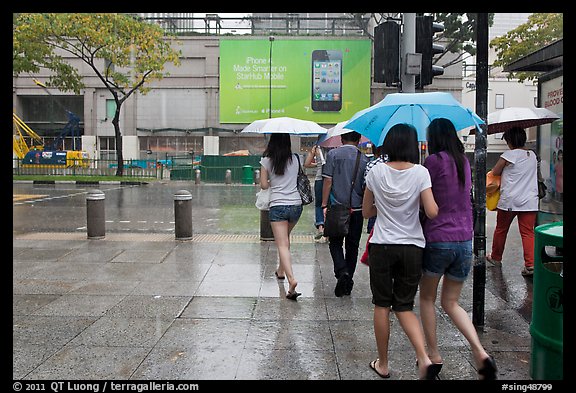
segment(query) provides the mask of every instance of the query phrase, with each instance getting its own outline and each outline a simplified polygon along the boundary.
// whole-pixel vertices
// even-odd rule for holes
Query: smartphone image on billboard
[[[312,53],[312,77],[311,106],[313,111],[323,111],[327,112],[340,111],[342,108],[342,54],[340,50],[314,50]]]

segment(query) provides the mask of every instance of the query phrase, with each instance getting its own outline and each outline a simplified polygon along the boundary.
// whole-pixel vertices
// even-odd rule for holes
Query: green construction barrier
[[[530,326],[531,344],[530,374],[533,380],[563,380],[563,255],[559,250],[563,250],[563,222],[555,222],[535,227],[535,240],[532,319]]]
[[[206,182],[210,182],[225,183],[225,178],[226,170],[231,169],[231,181],[235,183],[253,184],[253,168],[260,168],[260,164],[261,156],[256,155],[248,156],[215,156],[205,155],[202,156],[200,168],[202,173],[202,179]],[[248,183],[248,179],[247,166],[250,166],[250,181]]]
[[[194,179],[194,169],[192,165],[189,166],[177,167],[172,168],[170,171],[170,180],[190,180]]]

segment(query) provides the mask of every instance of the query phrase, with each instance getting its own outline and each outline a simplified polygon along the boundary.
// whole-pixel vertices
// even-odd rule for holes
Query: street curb
[[[26,183],[38,185],[65,184],[88,185],[110,184],[113,185],[142,185],[149,184],[149,182],[133,181],[66,181],[44,180],[13,180],[13,183]]]

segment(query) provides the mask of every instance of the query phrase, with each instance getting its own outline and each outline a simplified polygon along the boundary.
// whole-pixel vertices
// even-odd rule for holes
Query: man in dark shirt
[[[353,277],[357,264],[359,245],[364,222],[362,214],[362,205],[364,185],[364,173],[368,160],[365,154],[361,153],[358,147],[361,135],[354,131],[341,135],[343,145],[328,152],[322,174],[323,180],[322,206],[325,215],[328,204],[336,204],[350,206],[352,210],[349,225],[348,235],[344,237],[329,237],[329,248],[334,266],[334,271],[337,282],[335,289],[335,296],[350,295],[353,285]],[[358,168],[354,175],[354,171],[358,154],[360,154]],[[354,187],[351,194],[352,178],[355,177]]]

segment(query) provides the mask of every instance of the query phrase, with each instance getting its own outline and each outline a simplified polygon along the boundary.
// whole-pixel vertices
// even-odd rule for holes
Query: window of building
[[[18,96],[22,113],[18,116],[25,122],[37,133],[41,136],[55,137],[61,134],[69,120],[68,115],[68,111],[72,112],[80,118],[80,135],[83,134],[84,125],[83,120],[84,104],[84,100],[83,96],[61,96],[52,95],[48,96]]]
[[[495,109],[504,109],[504,94],[496,94],[495,97]]]
[[[185,135],[187,136],[143,136],[139,137],[140,149],[140,159],[151,159],[160,160],[165,159],[169,156],[184,155],[192,154],[195,156],[203,154],[203,136]]]
[[[106,102],[106,120],[110,121],[114,118],[116,109],[116,103],[114,99],[107,99]]]
[[[99,144],[100,160],[106,160],[115,161],[117,160],[116,147],[116,141],[115,137],[99,137]]]

